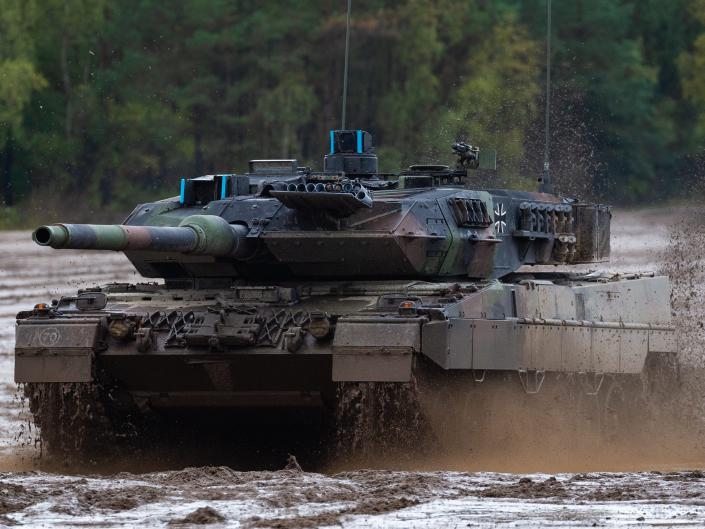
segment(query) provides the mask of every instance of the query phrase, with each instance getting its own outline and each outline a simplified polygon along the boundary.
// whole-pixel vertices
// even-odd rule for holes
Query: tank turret
[[[365,278],[484,279],[504,277],[524,265],[599,262],[609,256],[609,210],[606,206],[582,203],[546,193],[466,188],[467,172],[482,166],[481,149],[458,141],[451,147],[460,160],[454,169],[441,165],[415,165],[397,175],[379,174],[370,134],[360,130],[331,131],[331,152],[326,155],[323,172],[299,167],[295,160],[258,160],[250,162],[251,172],[241,175],[213,175],[182,181],[179,197],[140,206],[119,226],[63,224],[39,227],[32,236],[38,244],[59,249],[70,248],[124,251],[143,276],[170,279],[220,278],[222,282],[276,278],[283,280],[319,278]]]

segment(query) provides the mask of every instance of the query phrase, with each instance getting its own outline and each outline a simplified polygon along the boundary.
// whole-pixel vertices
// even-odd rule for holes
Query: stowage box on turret
[[[299,166],[295,160],[252,160],[247,174],[220,174],[180,180],[180,195],[137,207],[121,225],[60,224],[40,227],[32,235],[37,244],[59,249],[122,250],[140,274],[160,282],[92,287],[17,315],[15,381],[25,383],[32,409],[51,449],[68,445],[56,414],[41,411],[60,386],[72,383],[98,402],[92,411],[108,416],[118,400],[146,413],[181,409],[331,406],[343,382],[407,384],[425,370],[474,373],[476,381],[493,372],[513,372],[527,391],[539,391],[546,373],[584,373],[596,378],[641,373],[648,355],[674,351],[669,302],[670,283],[666,277],[587,274],[530,265],[572,265],[607,261],[610,251],[610,208],[540,192],[467,188],[468,170],[494,165],[493,158],[462,142],[452,146],[459,158],[457,166],[415,165],[398,174],[380,174],[370,134],[357,129],[330,132],[330,147],[322,172]]]

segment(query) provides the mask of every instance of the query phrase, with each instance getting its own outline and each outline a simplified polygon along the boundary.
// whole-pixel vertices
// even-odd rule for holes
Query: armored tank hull
[[[372,423],[386,413],[398,434],[405,410],[417,418],[415,391],[417,380],[462,374],[475,385],[498,373],[510,374],[526,394],[539,393],[552,375],[569,374],[589,379],[586,391],[597,395],[608,378],[638,376],[652,356],[675,352],[668,278],[649,275],[578,274],[567,271],[577,263],[601,263],[609,257],[610,208],[545,193],[467,188],[467,166],[479,166],[478,149],[467,147],[459,167],[413,166],[398,175],[378,175],[370,137],[362,131],[333,131],[324,171],[318,173],[286,160],[253,161],[245,175],[214,175],[181,181],[180,196],[138,206],[121,226],[62,224],[37,228],[33,239],[42,246],[123,251],[142,275],[161,279],[160,283],[95,287],[18,314],[15,353],[15,381],[24,383],[32,411],[51,452],[85,451],[106,435],[117,438],[140,436],[140,428],[152,418],[183,412],[304,409],[339,418],[358,413],[349,405],[371,391],[386,391],[390,410],[372,410]],[[531,265],[559,265],[554,273],[534,272]]]
[[[514,373],[526,393],[541,392],[546,375],[565,373],[590,375],[590,391],[599,391],[604,379],[641,374],[650,355],[676,352],[668,308],[669,282],[665,277],[616,277],[537,274],[515,280],[463,283],[441,282],[324,282],[296,285],[238,286],[226,292],[169,290],[152,285],[111,285],[82,292],[51,307],[19,315],[16,342],[16,380],[24,383],[43,432],[50,450],[83,449],[98,433],[87,427],[84,439],[79,435],[87,413],[101,416],[97,428],[101,436],[134,429],[139,417],[198,410],[316,408],[323,414],[336,407],[341,388],[354,384],[385,383],[404,386],[427,373],[469,373],[476,382],[497,373]],[[81,428],[67,427],[68,408],[60,414],[47,400],[51,387],[66,392],[64,406],[72,406],[91,395],[93,409],[80,412]]]

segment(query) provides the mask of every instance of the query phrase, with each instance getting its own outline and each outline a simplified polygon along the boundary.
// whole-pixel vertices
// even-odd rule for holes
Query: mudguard
[[[46,320],[31,321],[25,320],[18,324],[16,330],[15,363],[15,381],[19,383],[30,382],[88,382],[92,380],[94,354],[99,341],[100,321],[62,321]]]

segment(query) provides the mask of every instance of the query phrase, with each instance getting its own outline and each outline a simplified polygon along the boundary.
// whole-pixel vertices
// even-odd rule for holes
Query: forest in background
[[[329,129],[340,126],[346,0],[281,1],[223,0],[0,0],[0,226],[19,226],[37,218],[63,216],[68,220],[119,218],[138,202],[177,193],[178,178],[245,170],[247,159],[268,157],[297,158],[301,164],[321,166]],[[347,127],[372,131],[383,170],[392,171],[413,162],[452,162],[449,146],[458,136],[498,152],[497,184],[527,185],[540,173],[543,163],[546,0],[353,0]],[[692,197],[705,171],[705,0],[553,0],[551,168],[559,190],[623,204],[648,203]]]

